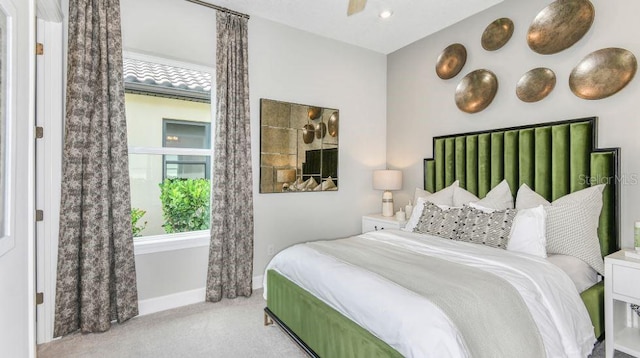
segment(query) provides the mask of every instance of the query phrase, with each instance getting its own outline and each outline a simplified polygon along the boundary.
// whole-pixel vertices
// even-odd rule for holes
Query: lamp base
[[[383,193],[382,200],[382,215],[386,217],[390,217],[394,215],[394,210],[393,197],[391,191],[386,191]]]

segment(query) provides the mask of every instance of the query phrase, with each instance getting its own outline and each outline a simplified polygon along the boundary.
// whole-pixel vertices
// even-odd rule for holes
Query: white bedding
[[[273,269],[308,291],[388,344],[406,357],[468,357],[463,340],[456,328],[440,309],[425,298],[364,269],[356,267],[319,252],[304,244],[300,244],[286,249],[275,256],[265,270]],[[541,258],[473,244],[443,239],[433,236],[389,230],[361,234],[360,237],[385,243],[389,245],[397,245],[415,252],[473,266],[495,274],[506,280],[516,288],[529,308],[542,337],[547,357],[585,357],[590,354],[596,340],[588,313],[570,278],[560,269]],[[265,299],[267,297],[265,276]]]

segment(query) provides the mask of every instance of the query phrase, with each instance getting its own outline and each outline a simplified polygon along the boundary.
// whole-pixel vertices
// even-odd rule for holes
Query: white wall
[[[125,50],[134,50],[138,52],[160,55],[169,58],[211,67],[215,67],[215,12],[196,4],[178,0],[120,0],[123,43]]]
[[[30,0],[12,1],[17,15],[14,29],[16,36],[14,64],[17,68],[15,80],[17,88],[14,99],[13,108],[17,116],[17,125],[13,128],[16,154],[12,157],[16,164],[15,170],[14,193],[17,200],[12,209],[12,233],[15,239],[14,248],[0,257],[0,357],[29,357],[34,355],[35,344],[34,259],[34,237],[33,220],[34,186],[33,157],[34,153],[33,138],[34,115],[35,57],[34,49],[35,43],[35,2]]]
[[[322,238],[332,238],[360,232],[360,215],[378,211],[380,194],[371,189],[371,170],[385,166],[386,100],[386,56],[287,27],[253,16],[249,22],[249,57],[251,102],[252,156],[254,179],[255,235],[254,276],[261,275],[271,255],[267,252],[270,247],[278,251],[294,243]],[[266,98],[340,109],[340,151],[339,164],[340,188],[338,192],[319,193],[259,194],[259,98]],[[183,1],[167,0],[121,0],[124,47],[128,50],[209,66],[215,66],[215,11]],[[208,247],[136,256],[140,300],[205,287]],[[169,266],[175,273],[170,276],[161,274]]]
[[[254,264],[254,275],[261,275],[272,255],[268,254],[270,244],[277,251],[296,243],[317,239],[338,237],[359,233],[361,226],[361,215],[378,211],[381,193],[371,190],[372,170],[385,167],[386,105],[386,56],[261,19],[253,16],[249,23],[249,74],[250,82],[255,221]],[[259,98],[263,98],[340,109],[339,168],[339,190],[335,192],[259,194]]]
[[[620,0],[616,1],[592,0],[596,15],[592,28],[578,43],[566,50],[554,55],[539,55],[530,50],[526,43],[526,33],[531,22],[538,12],[551,2],[547,0],[524,1],[508,0],[481,13],[388,55],[388,81],[387,158],[389,166],[403,169],[405,174],[404,191],[395,197],[406,202],[411,188],[422,187],[422,159],[432,157],[432,136],[593,116],[599,116],[598,147],[621,147],[623,183],[621,187],[622,247],[633,247],[632,233],[633,221],[640,219],[640,162],[635,158],[640,149],[637,101],[640,88],[638,77],[619,93],[606,99],[591,101],[579,99],[569,89],[568,78],[573,67],[590,52],[607,47],[623,47],[640,57],[640,43],[637,38],[640,28],[637,15],[640,11],[640,2],[633,0]],[[474,114],[466,114],[457,108],[454,101],[455,88],[464,75],[478,68],[488,68],[498,76],[499,90],[492,104],[484,111]],[[555,71],[557,78],[556,88],[548,97],[537,103],[524,103],[515,96],[515,85],[525,71],[545,65]],[[464,44],[468,51],[467,63],[459,75],[450,80],[440,80],[435,73],[435,61],[444,47],[456,42]],[[515,25],[514,37],[502,48],[492,53],[481,48],[480,38],[485,27],[499,17],[510,17]]]

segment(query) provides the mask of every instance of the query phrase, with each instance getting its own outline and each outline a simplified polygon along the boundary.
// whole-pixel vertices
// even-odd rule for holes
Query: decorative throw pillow
[[[538,203],[544,203],[547,216],[546,228],[547,240],[547,253],[570,255],[579,258],[591,266],[600,274],[604,276],[604,267],[597,230],[603,202],[602,195],[605,184],[596,185],[564,196],[550,203],[532,190],[524,183],[518,191],[516,203],[517,208],[525,208]]]
[[[546,243],[546,212],[543,206],[541,205],[530,209],[518,209],[512,225],[507,246],[508,251],[520,252],[544,258],[547,258]],[[468,205],[485,213],[492,213],[497,210],[485,207],[472,202]]]
[[[453,202],[453,206],[458,207],[469,204],[471,201],[482,206],[498,210],[513,209],[514,205],[513,198],[510,187],[507,181],[503,179],[498,185],[491,189],[483,199],[479,199],[477,196],[462,188],[456,187],[454,191]]]
[[[454,190],[458,185],[459,181],[456,181],[449,186],[433,194],[428,191],[416,188],[415,194],[414,207],[412,213],[406,213],[410,215],[405,227],[401,230],[412,232],[414,229],[423,213],[424,205],[427,201],[435,204],[442,208],[446,209],[452,207]]]
[[[404,228],[400,229],[404,231],[413,232],[423,214],[424,208],[426,203],[432,203],[425,198],[421,196],[416,203],[410,216]],[[446,205],[435,204],[438,208],[445,210],[452,208]]]
[[[426,202],[424,206],[423,212],[418,222],[413,231],[418,233],[429,234],[449,239],[454,239],[457,235],[458,224],[461,208],[457,208],[443,209],[430,202]]]
[[[491,213],[487,213],[470,206],[466,206],[461,209],[458,230],[456,240],[489,246],[497,248],[506,249],[508,243],[513,221],[517,213],[516,209],[497,210]]]

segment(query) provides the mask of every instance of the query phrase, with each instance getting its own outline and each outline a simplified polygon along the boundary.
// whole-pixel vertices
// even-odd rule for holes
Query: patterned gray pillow
[[[487,213],[469,206],[464,206],[461,211],[460,218],[456,240],[486,245],[492,247],[506,249],[509,239],[512,223],[517,213],[517,209],[509,209]]]
[[[430,202],[426,202],[421,217],[413,231],[418,233],[435,235],[444,238],[453,239],[457,236],[457,232],[460,213],[462,209],[460,208],[442,209],[436,205]]]
[[[547,215],[546,224],[547,252],[574,256],[584,261],[602,275],[604,275],[604,266],[598,234],[599,219],[603,204],[602,193],[606,184],[595,185],[564,196],[556,200],[551,204],[524,183],[518,191],[516,207],[520,209],[544,204]]]

